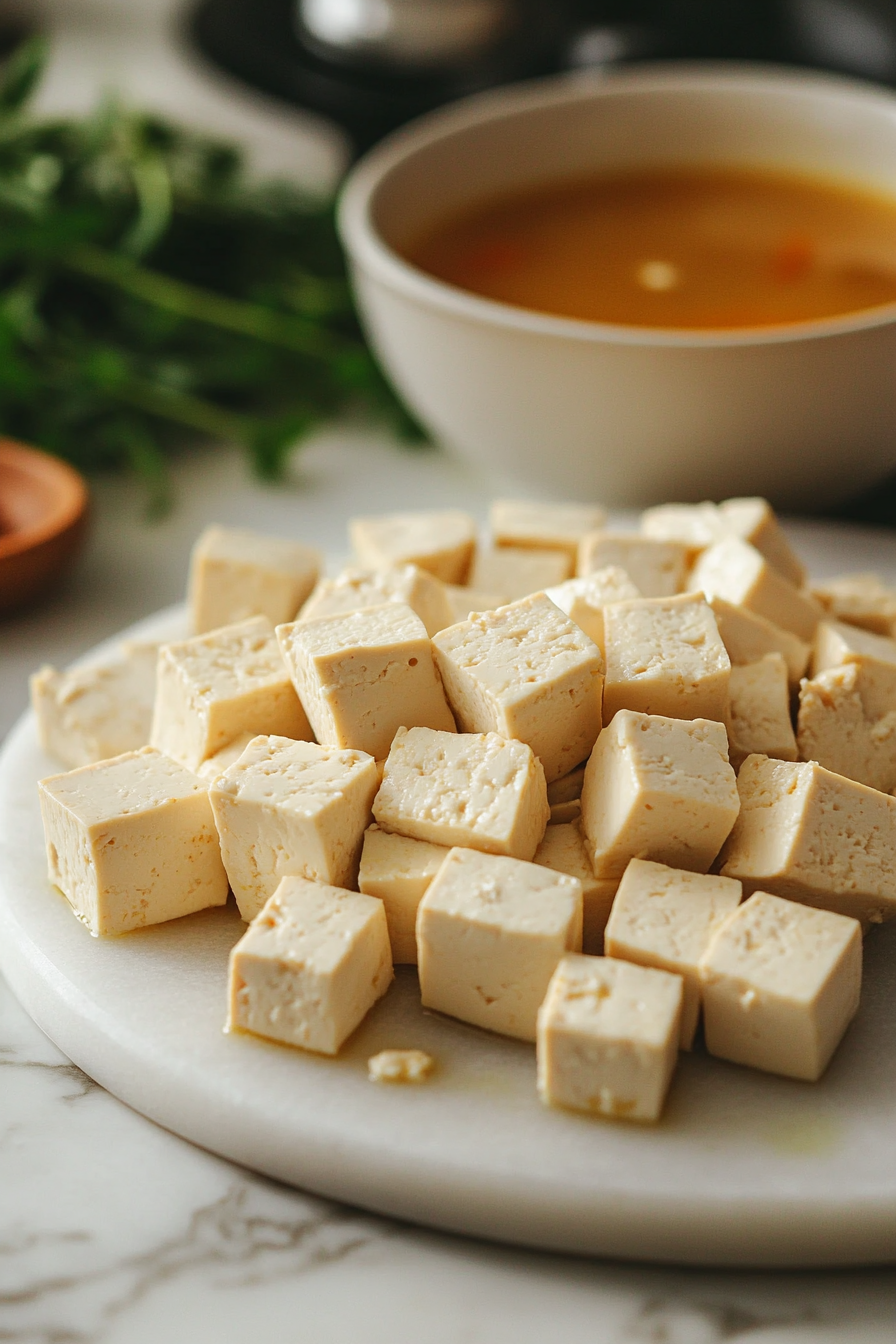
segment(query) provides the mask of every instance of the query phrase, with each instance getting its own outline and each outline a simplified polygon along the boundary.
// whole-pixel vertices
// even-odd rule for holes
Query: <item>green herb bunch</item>
[[[50,450],[85,470],[130,466],[150,485],[156,506],[166,502],[166,455],[197,436],[243,444],[261,475],[275,478],[296,442],[324,419],[359,411],[379,417],[408,438],[420,437],[415,424],[397,400],[366,347],[352,303],[330,202],[320,202],[286,183],[248,184],[238,151],[162,120],[106,104],[88,119],[35,121],[26,115],[27,101],[39,79],[46,53],[40,40],[27,43],[10,59],[0,83],[0,431]]]

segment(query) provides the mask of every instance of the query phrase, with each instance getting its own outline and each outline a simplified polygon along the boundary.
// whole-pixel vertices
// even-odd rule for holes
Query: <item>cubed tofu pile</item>
[[[355,560],[340,575],[321,577],[322,556],[303,544],[214,526],[195,544],[189,584],[193,637],[158,646],[125,646],[116,662],[63,674],[46,667],[31,682],[42,746],[71,769],[40,782],[50,876],[92,934],[119,934],[235,900],[247,928],[230,955],[228,1028],[333,1056],[392,982],[394,963],[416,964],[422,1005],[477,1027],[536,1044],[537,1090],[545,1103],[603,1116],[651,1122],[660,1116],[679,1053],[701,1036],[710,1055],[796,1079],[822,1075],[859,1004],[863,931],[896,915],[896,598],[876,575],[846,576],[814,588],[765,500],[649,508],[634,532],[613,531],[599,506],[496,501],[486,545],[468,514],[455,510],[355,518],[348,527]],[[371,1078],[422,1080],[430,1063],[389,1050],[371,1062]]]

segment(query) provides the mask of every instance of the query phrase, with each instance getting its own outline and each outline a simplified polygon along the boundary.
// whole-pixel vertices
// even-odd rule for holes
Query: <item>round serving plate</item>
[[[414,969],[399,967],[394,985],[334,1061],[223,1031],[227,956],[243,927],[232,904],[116,939],[92,939],[47,879],[36,780],[59,769],[38,747],[32,715],[24,716],[0,755],[0,967],[38,1024],[79,1067],[128,1104],[188,1140],[258,1171],[317,1193],[435,1227],[545,1248],[687,1263],[765,1266],[838,1265],[892,1261],[896,1251],[896,925],[875,930],[867,940],[861,1009],[824,1078],[815,1085],[780,1079],[712,1059],[700,1049],[681,1057],[663,1120],[655,1127],[607,1122],[545,1109],[536,1098],[534,1048],[421,1010]],[[877,531],[803,524],[794,535],[815,574],[872,567],[896,580],[896,538]],[[369,1083],[366,1059],[384,1047],[427,1049],[437,1060],[436,1074],[424,1086],[402,1087]],[[126,632],[145,639],[180,634],[184,615],[173,608]]]

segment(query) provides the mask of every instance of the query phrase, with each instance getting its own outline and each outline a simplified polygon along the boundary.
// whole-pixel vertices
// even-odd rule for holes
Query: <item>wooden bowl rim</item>
[[[88,505],[88,491],[86,482],[81,474],[66,462],[42,450],[5,438],[0,438],[0,462],[8,462],[32,476],[52,481],[56,490],[56,496],[41,521],[31,526],[0,535],[0,561],[19,555],[65,533],[84,515]]]

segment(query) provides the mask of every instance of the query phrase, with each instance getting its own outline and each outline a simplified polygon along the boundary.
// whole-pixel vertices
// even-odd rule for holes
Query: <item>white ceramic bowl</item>
[[[762,492],[783,507],[823,507],[866,487],[896,464],[896,304],[857,316],[740,332],[656,330],[557,318],[487,300],[428,276],[401,258],[401,247],[436,220],[475,202],[546,181],[641,165],[750,165],[832,176],[896,193],[896,96],[840,77],[761,67],[653,66],[598,76],[557,79],[501,90],[440,110],[392,136],[354,167],[342,195],[339,220],[363,317],[384,367],[415,411],[438,438],[484,469],[556,497],[592,496],[617,506]]]

